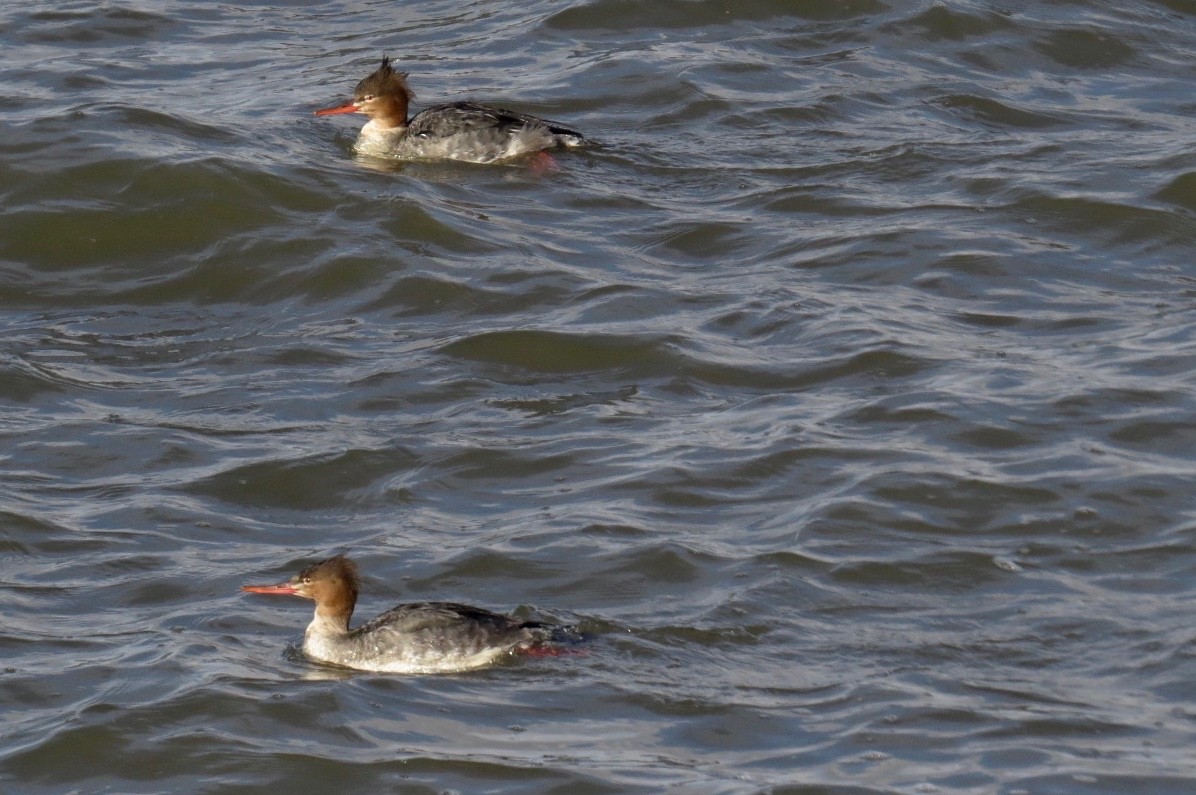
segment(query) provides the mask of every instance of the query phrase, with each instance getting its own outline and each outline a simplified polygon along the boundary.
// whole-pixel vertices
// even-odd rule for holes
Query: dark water
[[[197,792],[1196,793],[1196,504],[1196,264],[1196,6],[1185,2],[899,3],[868,0],[485,2],[7,4],[0,13],[0,655],[0,790],[20,793]],[[340,549],[352,551],[366,573],[364,617],[405,599],[454,599],[576,623],[597,637],[583,653],[443,677],[343,676],[306,663],[295,652],[310,606],[237,593]],[[564,120],[601,144],[557,157],[557,170],[425,164],[383,169],[351,158],[356,119],[313,119],[311,110],[342,98],[386,51],[411,73],[419,104],[473,97]]]

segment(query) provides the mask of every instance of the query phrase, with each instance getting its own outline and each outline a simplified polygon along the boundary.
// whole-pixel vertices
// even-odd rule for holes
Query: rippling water
[[[0,529],[4,723],[0,783],[5,792],[356,792],[1193,793],[1196,560],[1196,399],[1196,100],[1191,89],[1196,17],[1190,2],[891,3],[869,0],[484,2],[251,4],[31,2],[0,10]],[[339,549],[352,552],[366,572],[363,617],[406,599],[454,599],[577,623],[596,636],[584,653],[441,678],[338,674],[306,663],[295,649],[310,606],[241,596],[240,583],[270,580]],[[411,73],[419,104],[473,98],[557,118],[588,133],[598,146],[556,156],[556,167],[366,164],[349,154],[358,120],[312,118],[311,110],[343,98],[385,51]]]

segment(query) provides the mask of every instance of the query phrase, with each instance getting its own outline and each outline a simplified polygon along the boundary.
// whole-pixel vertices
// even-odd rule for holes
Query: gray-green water
[[[899,3],[868,0],[487,2],[9,3],[0,16],[0,790],[17,793],[301,792],[1184,793],[1196,792],[1196,512],[1195,508],[1196,240],[1196,8],[1187,2]],[[582,654],[439,678],[331,674],[295,654],[310,605],[238,594],[337,550],[350,550],[366,573],[362,618],[407,599],[452,599],[577,622],[597,637]],[[420,105],[470,97],[560,119],[593,136],[598,148],[557,156],[557,170],[428,164],[378,170],[348,154],[359,119],[314,119],[310,111],[343,98],[385,51],[409,73]]]

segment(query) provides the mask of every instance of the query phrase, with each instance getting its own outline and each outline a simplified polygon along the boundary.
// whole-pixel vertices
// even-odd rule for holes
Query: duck
[[[272,585],[243,585],[241,591],[257,594],[294,596],[315,601],[315,615],[305,631],[302,649],[307,657],[317,662],[363,671],[413,674],[459,672],[485,667],[517,655],[557,656],[553,645],[576,638],[576,627],[527,620],[456,602],[425,601],[399,605],[354,628],[349,627],[359,592],[360,577],[356,564],[342,553],[306,567],[285,582]]]
[[[373,157],[406,160],[449,160],[476,163],[494,163],[554,149],[576,149],[589,143],[581,133],[561,123],[493,106],[471,102],[456,102],[431,106],[408,119],[409,106],[415,95],[407,83],[408,74],[394,70],[389,57],[383,56],[380,67],[357,83],[349,103],[314,111],[316,116],[359,113],[370,119],[361,129],[354,147],[357,154]]]

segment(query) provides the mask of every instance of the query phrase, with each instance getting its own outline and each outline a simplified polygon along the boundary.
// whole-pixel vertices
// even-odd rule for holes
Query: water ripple
[[[1182,4],[896,5],[875,0],[525,3],[321,4],[289,9],[187,5],[14,6],[1,11],[0,304],[0,552],[4,557],[5,784],[19,792],[308,789],[794,792],[1175,792],[1191,790],[1192,570],[1193,179],[1190,9]],[[580,625],[592,640],[574,653],[445,678],[351,675],[308,663],[297,649],[311,604],[244,598],[237,586],[276,577],[340,549],[363,565],[363,618],[405,599],[454,599]],[[310,111],[345,96],[384,51],[411,73],[420,105],[479,98],[576,124],[597,142],[546,167],[361,163],[350,154],[358,118],[314,119]]]

